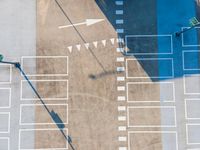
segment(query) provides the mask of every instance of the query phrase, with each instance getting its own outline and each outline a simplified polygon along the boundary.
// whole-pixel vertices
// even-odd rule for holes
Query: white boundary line
[[[66,64],[67,69],[67,73],[65,74],[25,74],[28,76],[68,76],[69,64],[69,60],[68,56],[22,56],[21,59],[21,65],[24,70],[24,64],[23,60],[25,59],[36,58],[34,59],[40,58],[49,59],[62,58],[66,58],[67,60],[67,66]]]
[[[200,46],[200,45],[189,45],[191,44],[187,45],[185,44],[184,41],[184,32],[181,37],[182,37],[182,47],[186,47],[197,46],[195,47],[199,46]],[[187,28],[191,28],[189,27],[182,27],[181,29],[182,31]],[[200,28],[200,27],[196,27],[193,29],[197,29]]]
[[[128,79],[143,78],[173,78],[174,76],[174,67],[173,58],[137,58],[139,59],[132,58],[128,58],[130,59],[126,59],[126,78]],[[162,76],[160,77],[158,76],[153,77],[149,76],[151,77],[148,76],[144,77],[146,76],[142,77],[130,77],[128,74],[128,61],[137,61],[137,62],[142,60],[146,61],[151,60],[170,60],[171,62],[172,67],[171,65],[172,69],[171,67],[172,73],[172,75],[170,76]]]
[[[68,84],[68,80],[29,80],[33,83],[34,82],[66,82],[67,84],[66,83],[67,93],[66,92],[67,96],[66,94],[67,97],[61,98],[41,98],[44,100],[68,100],[68,90],[69,92],[68,86],[69,82]],[[20,94],[21,100],[40,100],[37,98],[23,98],[22,95],[23,97],[22,93],[23,95],[23,90],[22,86],[23,82],[28,82],[25,80],[21,80],[21,90]]]
[[[34,107],[38,106],[42,106],[43,108],[43,104],[20,104],[20,115],[19,124],[22,125],[50,125],[55,124],[53,120],[51,118],[52,122],[53,123],[22,123],[22,107],[33,106]],[[68,115],[69,117],[68,112],[68,104],[45,104],[48,106],[66,106],[66,118],[67,116],[66,122],[63,122],[63,124],[67,125],[68,123]],[[59,122],[58,124],[60,124]]]
[[[198,93],[190,93],[189,91],[189,94],[186,90],[186,78],[195,77],[199,77],[200,80],[200,75],[196,74],[184,74],[183,77],[183,84],[184,90],[184,94],[189,95],[199,95],[200,93],[200,92]]]
[[[200,68],[198,69],[189,69],[185,68],[185,58],[184,60],[185,56],[184,58],[186,52],[187,53],[191,53],[196,52],[200,53],[200,51],[198,50],[183,50],[182,53],[183,66],[183,70],[191,70],[192,71],[193,70],[198,71],[196,70],[200,70]]]
[[[136,133],[136,134],[140,134],[141,132],[141,134],[145,133],[160,134],[175,134],[176,138],[176,150],[178,150],[178,141],[177,132],[175,131],[128,131],[128,150],[132,150],[131,147],[130,139],[130,135]]]
[[[128,95],[129,91],[128,93],[129,85],[134,84],[139,84],[137,85],[142,84],[159,84],[157,85],[162,84],[172,84],[173,90],[173,100],[168,101],[164,101],[164,103],[171,102],[175,102],[175,89],[174,82],[154,82],[156,83],[150,82],[127,82],[126,85],[127,89],[126,92],[127,98],[127,102],[132,103],[138,103],[145,102],[143,103],[156,102],[162,102],[160,101],[140,101],[136,100],[136,101],[129,100],[129,93]]]
[[[195,123],[195,124],[190,123],[186,123],[186,137],[187,145],[200,145],[200,141],[199,143],[193,143],[189,142],[188,128],[188,126],[199,126],[200,128],[200,124]]]
[[[152,55],[167,54],[173,54],[173,40],[172,35],[171,35],[165,34],[167,35],[126,35],[125,37],[126,49],[125,50],[127,55]],[[171,49],[169,53],[128,53],[128,47],[127,49],[128,44],[127,43],[127,39],[131,37],[169,37],[171,42],[170,43],[170,47]]]
[[[66,140],[66,148],[47,148],[33,149],[21,149],[21,132],[26,131],[58,131],[59,133],[59,129],[45,128],[47,129],[19,129],[19,141],[18,146],[19,144],[19,150],[67,150],[68,148],[68,144]],[[64,130],[66,131],[66,135],[68,135],[68,129],[65,128]]]
[[[8,115],[8,123],[7,121],[8,125],[8,127],[7,125],[8,129],[7,131],[0,131],[0,133],[10,133],[10,112],[0,112],[0,116],[1,114],[5,114]],[[1,121],[0,120],[0,122],[1,122]]]
[[[9,77],[9,81],[5,82],[7,81],[0,82],[0,84],[11,84],[12,80],[12,65],[8,64],[0,64],[0,66],[9,66],[9,70],[10,72]]]
[[[8,150],[10,150],[10,138],[8,137],[0,137],[0,140],[7,140],[8,142]]]
[[[186,119],[195,120],[199,120],[200,118],[200,117],[198,118],[192,118],[188,117],[188,111],[187,106],[187,102],[194,101],[199,101],[200,103],[200,99],[196,99],[195,98],[191,99],[185,99],[185,119],[188,120]]]
[[[9,92],[9,103],[8,101],[9,105],[7,106],[2,106],[4,107],[0,106],[0,108],[11,108],[11,88],[0,88],[0,90],[8,90]]]
[[[176,107],[174,106],[128,106],[127,109],[127,126],[130,127],[145,127],[143,128],[152,127],[177,127],[176,116]],[[141,109],[148,108],[146,109],[153,108],[160,108],[158,109],[167,108],[173,108],[174,112],[174,123],[176,124],[172,125],[130,125],[129,118],[130,114],[129,116],[129,109],[135,109],[133,108],[137,109]],[[161,119],[162,121],[162,118]]]

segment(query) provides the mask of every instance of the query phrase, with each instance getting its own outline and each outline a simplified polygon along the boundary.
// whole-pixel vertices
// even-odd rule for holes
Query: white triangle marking
[[[110,40],[113,45],[114,45],[115,41],[115,39],[113,38],[111,39]]]
[[[102,40],[102,43],[105,47],[106,45],[106,40]]]
[[[93,43],[95,47],[96,49],[97,47],[98,42],[96,41],[94,42]]]
[[[89,43],[86,43],[84,44],[87,50],[89,47]]]
[[[80,51],[81,47],[81,45],[79,44],[77,45],[76,46],[79,51]]]
[[[68,49],[71,54],[72,51],[72,46],[69,46]]]

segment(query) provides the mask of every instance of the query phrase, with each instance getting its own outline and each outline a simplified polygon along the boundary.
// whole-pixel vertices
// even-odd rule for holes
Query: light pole
[[[188,31],[194,28],[195,28],[195,27],[200,25],[200,22],[195,18],[197,17],[194,17],[190,19],[189,22],[191,26],[190,27],[183,30],[179,31],[175,33],[175,36],[178,37],[183,33]]]

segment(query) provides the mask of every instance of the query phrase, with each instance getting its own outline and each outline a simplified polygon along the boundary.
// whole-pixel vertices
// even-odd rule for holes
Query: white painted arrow
[[[99,22],[104,21],[104,19],[86,19],[86,21],[81,23],[74,24],[68,25],[60,26],[57,28],[61,29],[70,27],[83,25],[90,26]]]

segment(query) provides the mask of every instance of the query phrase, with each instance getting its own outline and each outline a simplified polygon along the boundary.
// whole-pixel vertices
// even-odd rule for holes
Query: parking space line
[[[46,128],[44,129],[19,129],[19,140],[18,144],[19,146],[19,150],[42,150],[40,149],[45,150],[58,150],[62,149],[63,150],[67,150],[68,148],[68,144],[66,140],[66,144],[64,148],[51,148],[53,147],[49,148],[43,148],[35,149],[23,148],[21,147],[23,142],[22,141],[21,137],[22,139],[22,133],[25,132],[23,133],[28,132],[32,132],[39,131],[37,132],[42,131],[40,132],[45,131],[51,131],[51,132],[55,131],[59,131],[59,129]],[[64,131],[67,132],[66,136],[67,134],[68,136],[68,129],[65,128]],[[28,140],[28,137],[27,138]]]
[[[22,125],[48,125],[55,124],[55,121],[54,123],[51,119],[51,122],[45,122],[47,123],[41,122],[37,122],[39,123],[33,122],[35,123],[22,121],[23,115],[27,116],[27,115],[31,113],[26,112],[28,113],[23,114],[23,108],[25,109],[26,106],[27,108],[30,112],[30,107],[34,107],[33,108],[35,112],[36,107],[40,107],[43,108],[43,105],[41,104],[21,104],[20,107],[20,113],[19,124]],[[63,114],[67,115],[61,119],[66,119],[65,121],[63,120],[64,122],[62,123],[66,125],[67,123],[68,125],[68,104],[46,104],[47,107],[57,107],[55,106],[60,107],[62,106],[65,107],[65,113]],[[28,117],[29,120],[32,117]],[[56,123],[58,124],[63,124],[61,123]],[[62,108],[58,108],[60,109]],[[25,118],[26,120],[26,117]]]

